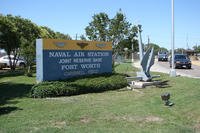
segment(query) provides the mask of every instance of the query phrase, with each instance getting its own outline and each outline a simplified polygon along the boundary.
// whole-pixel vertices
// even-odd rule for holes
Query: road
[[[182,68],[184,69],[174,69],[176,70],[176,74],[181,76],[185,76],[195,78],[200,78],[200,66],[194,65],[193,64],[191,69]],[[162,62],[155,60],[154,65],[152,66],[150,70],[153,71],[157,72],[168,73],[168,75],[170,71],[169,62]],[[135,67],[139,67],[139,61],[136,61],[134,64]]]

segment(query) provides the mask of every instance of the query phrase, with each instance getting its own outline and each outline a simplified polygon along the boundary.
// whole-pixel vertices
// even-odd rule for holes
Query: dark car
[[[175,54],[174,57],[174,64],[175,68],[181,68],[185,67],[186,68],[191,69],[191,67],[192,65],[190,60],[188,56],[183,54]],[[171,59],[171,57],[169,62],[170,64],[170,68],[172,66],[171,61],[172,63]]]
[[[168,61],[168,55],[166,54],[159,54],[158,57],[158,61]]]
[[[167,52],[158,52],[158,61],[168,61],[168,56]]]

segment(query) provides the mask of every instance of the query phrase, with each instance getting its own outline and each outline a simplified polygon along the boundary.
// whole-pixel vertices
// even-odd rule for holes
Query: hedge
[[[85,77],[75,78],[68,80],[62,81],[58,81],[44,82],[34,85],[31,90],[31,97],[38,98],[51,97],[64,96],[68,96],[81,94],[90,93],[102,92],[104,91],[120,89],[128,85],[124,75],[118,74],[105,74],[103,75],[94,75]]]

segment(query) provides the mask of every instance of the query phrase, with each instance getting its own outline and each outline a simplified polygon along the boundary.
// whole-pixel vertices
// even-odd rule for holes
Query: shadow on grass
[[[163,81],[159,80],[155,80],[155,82],[158,82],[154,85],[158,88],[167,88],[172,87],[168,84],[169,80],[165,80]]]
[[[7,82],[9,83],[0,83],[0,106],[3,106],[1,107],[0,108],[0,115],[2,114],[6,114],[11,112],[15,110],[19,110],[19,108],[17,107],[13,107],[7,105],[11,104],[15,104],[19,102],[17,101],[10,101],[13,99],[17,98],[28,97],[31,89],[32,85],[28,84],[15,84],[11,83]]]
[[[24,75],[24,70],[17,70],[13,71],[9,70],[0,70],[0,78],[7,77],[19,76]]]
[[[7,107],[0,107],[0,115],[4,115],[10,113],[10,112],[18,110],[23,110],[21,108],[9,106],[5,106]]]

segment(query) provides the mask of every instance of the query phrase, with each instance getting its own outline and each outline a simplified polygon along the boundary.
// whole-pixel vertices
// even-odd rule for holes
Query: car
[[[9,67],[10,66],[9,59],[8,55],[4,56],[3,55],[0,59],[0,63],[5,65],[2,66],[5,68],[5,67]],[[25,66],[26,65],[24,60],[20,58],[19,57],[16,65],[16,67],[19,67],[24,68]],[[12,55],[10,55],[11,58],[11,62],[15,61],[14,60],[14,56]]]
[[[174,57],[174,67],[177,68],[186,68],[191,69],[192,65],[192,64],[189,57],[187,55],[183,54],[175,54]],[[170,58],[169,65],[170,63],[170,67],[172,67],[172,63],[171,59],[173,58]]]
[[[158,52],[158,61],[168,61],[168,56],[167,52]]]

